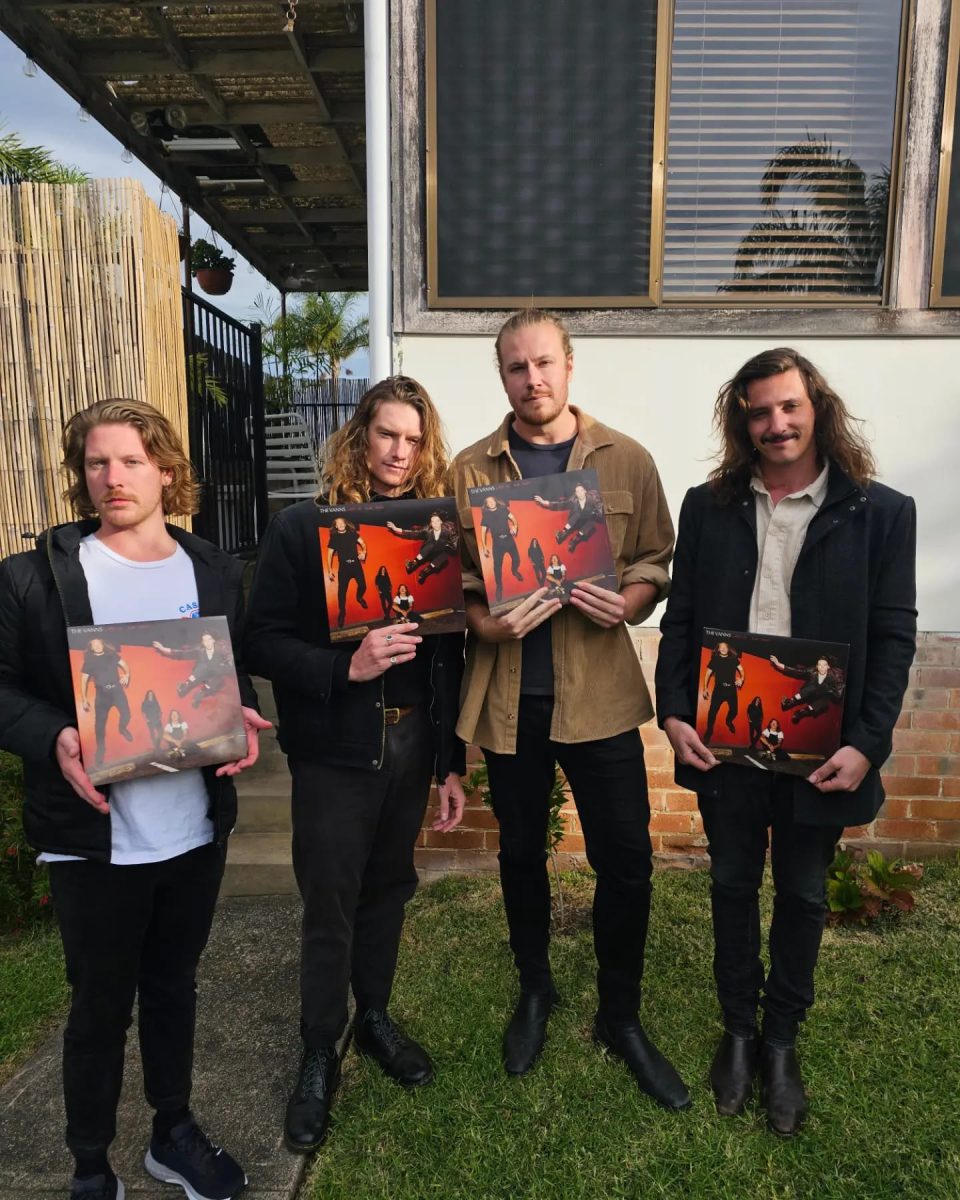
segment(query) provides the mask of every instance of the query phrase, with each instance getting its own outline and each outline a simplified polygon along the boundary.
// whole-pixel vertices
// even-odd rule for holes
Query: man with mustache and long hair
[[[710,847],[716,983],[725,1029],[710,1072],[718,1113],[732,1116],[743,1110],[759,1072],[770,1129],[785,1137],[798,1131],[808,1107],[795,1048],[798,1029],[814,999],[813,980],[825,918],[825,874],[844,826],[866,824],[876,816],[884,797],[878,770],[888,756],[915,648],[915,508],[912,499],[876,482],[872,453],[839,396],[814,366],[795,350],[781,347],[752,357],[721,390],[714,410],[722,457],[708,482],[688,491],[681,511],[671,594],[663,621],[656,676],[658,719],[674,747],[677,783],[696,792]],[[841,748],[806,779],[720,763],[694,732],[702,630],[706,626],[850,644]],[[770,971],[764,978],[758,899],[769,833],[775,896],[770,938]],[[762,1028],[756,1027],[758,1005],[763,1011]]]

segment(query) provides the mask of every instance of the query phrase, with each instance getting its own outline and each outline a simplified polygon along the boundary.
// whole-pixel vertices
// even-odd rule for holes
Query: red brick
[[[904,710],[900,714],[895,723],[895,730],[909,729],[912,725],[912,712]]]
[[[881,810],[880,817],[888,819],[904,819],[912,816],[910,800],[888,794]],[[844,838],[849,837],[851,832],[845,831]],[[887,789],[889,794],[889,787]]]
[[[884,779],[884,788],[889,795],[898,796],[936,796],[940,794],[940,777],[929,777],[915,776],[910,778],[892,777]]]
[[[890,776],[911,776],[918,773],[922,774],[930,772],[917,771],[917,760],[916,756],[906,754],[893,754],[882,767],[883,778]]]
[[[943,635],[929,635],[918,640],[916,662],[921,665],[928,664],[954,665],[960,661],[960,639]]]
[[[692,827],[692,819],[689,814],[669,813],[654,813],[651,819],[651,827],[663,834],[676,833],[690,834]]]
[[[932,710],[945,709],[949,707],[950,691],[944,688],[909,688],[905,694],[903,705],[904,709],[917,709]]]
[[[960,817],[960,813],[954,812],[952,815],[953,819],[941,820],[936,821],[936,841],[943,843],[947,843],[951,845],[960,845],[960,819],[955,818]]]
[[[684,791],[670,792],[666,797],[666,811],[677,813],[697,813],[698,811],[695,794]]]
[[[499,849],[499,831],[486,831],[484,843],[486,851],[496,854]]]
[[[426,847],[432,847],[462,849],[481,849],[485,847],[485,834],[481,831],[457,828],[445,833],[429,829],[425,830],[426,842]]]
[[[928,710],[924,708],[913,713],[912,729],[960,730],[960,710]]]
[[[662,836],[651,831],[651,842],[654,855],[655,854],[659,853],[662,847]]]
[[[575,834],[565,834],[559,848],[565,853],[572,854],[581,854],[585,853],[585,844],[583,836],[577,833]]]
[[[888,820],[881,818],[875,822],[874,831],[876,837],[888,840],[935,840],[937,835],[937,827],[935,822],[914,820]]]
[[[920,686],[927,687],[960,688],[960,667],[955,666],[947,667],[940,667],[936,666],[930,667],[925,666],[920,669]]]
[[[951,689],[949,703],[949,707],[954,708],[960,708],[960,689]]]
[[[945,797],[960,797],[960,778],[952,777],[944,777],[941,782],[942,794]]]
[[[938,756],[928,755],[917,755],[916,760],[916,774],[941,776],[948,775],[960,775],[960,756],[947,754]]]
[[[870,836],[870,825],[850,827],[844,830],[843,839],[845,843],[851,841],[858,841],[866,837]],[[884,804],[883,811],[886,811],[891,801],[888,801]],[[897,804],[903,804],[900,800],[891,802]],[[891,816],[898,815],[891,813]]]
[[[659,746],[653,746],[645,749],[645,761],[648,770],[668,770],[672,773],[674,758],[673,752],[668,745],[663,747]]]
[[[492,811],[485,807],[481,808],[466,809],[461,827],[469,829],[494,830],[498,829],[498,823]]]
[[[672,789],[674,782],[672,771],[660,770],[647,771],[648,786],[653,789]]]
[[[906,729],[894,731],[894,747],[897,752],[920,752],[941,753],[950,750],[950,734],[946,731],[940,731]]]
[[[960,798],[953,799],[917,799],[912,804],[912,815],[919,818],[957,823],[960,819]]]

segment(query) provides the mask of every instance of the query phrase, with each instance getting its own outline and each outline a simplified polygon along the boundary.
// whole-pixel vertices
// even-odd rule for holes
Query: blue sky
[[[172,212],[179,222],[180,208],[179,199],[168,191],[164,194],[162,181],[135,157],[129,164],[121,160],[123,146],[94,119],[80,121],[77,103],[39,68],[32,79],[23,74],[24,54],[4,35],[0,33],[0,118],[4,132],[17,133],[25,144],[43,146],[59,161],[79,168],[96,178],[128,177],[140,180],[149,196],[167,212]],[[279,304],[279,292],[238,253],[226,247],[237,259],[234,284],[227,296],[211,298],[217,306],[239,320],[254,320],[253,302],[258,293],[263,293]],[[195,214],[191,214],[192,237],[211,237],[209,227]],[[366,374],[366,354],[360,354],[346,364],[356,374]]]

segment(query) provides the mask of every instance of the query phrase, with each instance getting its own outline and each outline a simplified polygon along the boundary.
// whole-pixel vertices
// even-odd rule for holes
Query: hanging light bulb
[[[82,122],[87,122],[92,118],[86,107],[80,106],[77,112],[78,119]]]
[[[38,68],[36,63],[29,55],[25,57],[22,69],[24,75],[30,78],[37,76]]]
[[[131,150],[127,147],[125,147],[121,154],[121,160],[125,163],[133,162],[134,156]]]

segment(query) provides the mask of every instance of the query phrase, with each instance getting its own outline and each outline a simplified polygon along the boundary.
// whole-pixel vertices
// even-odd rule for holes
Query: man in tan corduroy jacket
[[[647,688],[625,624],[641,622],[667,594],[674,533],[660,480],[651,456],[638,443],[568,404],[573,355],[566,329],[555,316],[533,309],[512,315],[500,331],[496,345],[500,375],[511,409],[498,431],[458,454],[452,471],[463,530],[462,549],[468,625],[467,656],[458,735],[484,749],[494,810],[500,826],[500,873],[512,949],[519,975],[520,996],[502,1042],[506,1072],[520,1076],[532,1068],[544,1045],[548,1018],[557,999],[548,962],[550,899],[545,846],[550,792],[558,762],[568,779],[578,810],[589,860],[597,875],[593,917],[599,1002],[594,1029],[596,1041],[626,1062],[641,1089],[667,1108],[686,1108],[690,1095],[674,1068],[647,1038],[637,1016],[650,902],[652,862],[646,777],[638,726],[654,714]],[[490,547],[478,545],[471,519],[468,488],[582,469],[597,471],[619,591],[577,581],[566,607],[541,588],[503,616],[490,615],[479,565]]]

